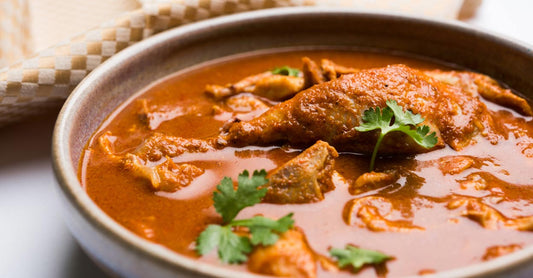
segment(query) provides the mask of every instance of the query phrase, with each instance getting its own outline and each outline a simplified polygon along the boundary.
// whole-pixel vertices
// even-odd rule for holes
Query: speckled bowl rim
[[[207,20],[173,29],[154,36],[125,49],[112,57],[88,75],[76,88],[67,100],[58,117],[53,135],[52,150],[52,165],[61,191],[64,196],[81,214],[88,221],[95,227],[114,239],[119,244],[149,260],[153,260],[176,270],[185,269],[209,276],[238,277],[264,277],[209,264],[181,255],[166,248],[137,236],[117,223],[100,209],[91,199],[82,187],[77,176],[77,169],[72,167],[70,150],[69,137],[73,123],[68,121],[77,111],[76,103],[85,97],[84,92],[90,90],[90,85],[108,71],[113,71],[113,67],[146,49],[162,43],[168,40],[172,40],[191,32],[207,30],[211,27],[230,22],[252,20],[265,17],[288,16],[302,14],[316,14],[333,13],[353,16],[364,15],[384,19],[392,17],[418,22],[442,25],[448,28],[457,29],[479,36],[488,36],[493,40],[512,48],[531,52],[531,46],[505,38],[501,34],[497,36],[460,22],[433,19],[421,17],[415,18],[400,14],[365,11],[356,11],[347,9],[302,7],[293,8],[272,9],[243,13]],[[479,263],[430,275],[424,275],[424,277],[480,277],[501,272],[527,262],[533,262],[533,244],[519,251],[487,262]]]

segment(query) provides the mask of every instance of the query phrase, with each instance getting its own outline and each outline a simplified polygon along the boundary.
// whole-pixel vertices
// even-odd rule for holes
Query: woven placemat
[[[143,4],[141,8],[121,15],[103,24],[39,52],[35,55],[0,70],[0,126],[59,107],[78,83],[90,72],[110,57],[128,46],[164,30],[200,20],[234,13],[268,8],[311,5],[340,6],[363,9],[373,9],[390,10],[437,17],[456,18],[465,1],[461,0],[386,0],[376,1],[324,0],[179,0],[172,1],[163,0],[139,0]],[[31,37],[28,25],[24,18],[28,16],[27,0],[3,0],[0,5],[0,57],[4,56],[1,51],[10,48],[16,50],[9,53],[10,63],[16,58],[27,57],[29,50],[28,43],[32,41],[23,39]],[[124,7],[136,6],[125,0],[115,3]],[[41,36],[35,40],[40,44],[47,41]],[[45,9],[46,2],[51,0],[42,0],[40,9]],[[68,24],[68,21],[59,21],[59,26]],[[48,31],[47,35],[54,35],[52,31]]]

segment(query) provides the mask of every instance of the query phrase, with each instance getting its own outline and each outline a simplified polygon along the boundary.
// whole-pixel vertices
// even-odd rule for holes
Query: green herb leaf
[[[230,226],[210,225],[197,237],[196,250],[199,255],[204,255],[208,253],[216,247],[218,248],[218,257],[225,263],[241,263],[247,261],[247,254],[252,251],[252,247],[249,238],[245,236],[240,236],[232,232],[231,227]]]
[[[376,108],[371,108],[364,111],[362,119],[363,123],[359,126],[355,128],[357,130],[361,132],[365,132],[370,131],[381,128],[382,132],[387,132],[391,127],[390,123],[391,123],[393,115],[393,111],[387,107],[382,110],[378,107]]]
[[[340,268],[343,268],[350,265],[353,267],[353,271],[356,272],[360,269],[365,265],[372,264],[378,264],[394,258],[390,256],[377,251],[369,250],[355,247],[350,245],[346,245],[344,249],[337,248],[333,248],[329,251],[331,256],[337,258],[337,263]]]
[[[279,239],[279,235],[276,233],[282,233],[286,231],[292,227],[295,221],[292,218],[293,214],[291,213],[277,220],[275,220],[261,216],[256,216],[249,219],[239,220],[233,220],[229,225],[235,226],[239,226],[248,227],[250,231],[251,235],[251,243],[254,245],[262,244],[262,245],[266,246],[274,244]]]
[[[229,224],[224,226],[218,225],[209,225],[199,236],[196,241],[196,252],[200,255],[205,255],[215,248],[217,248],[219,258],[226,263],[241,263],[247,261],[247,255],[252,251],[252,247],[261,244],[267,246],[276,243],[279,238],[278,233],[283,233],[292,227],[294,222],[292,218],[292,213],[276,220],[260,216],[256,216],[249,219],[237,220],[232,220]],[[248,227],[252,238],[235,234],[232,229],[235,227]]]
[[[380,133],[373,152],[370,165],[370,171],[374,170],[374,165],[378,150],[381,143],[386,134],[393,131],[399,131],[404,133],[411,137],[416,143],[425,148],[431,148],[435,146],[438,141],[435,132],[429,133],[430,129],[427,125],[420,126],[416,126],[424,121],[423,117],[418,114],[414,114],[410,111],[404,112],[402,107],[398,105],[395,100],[387,100],[387,106],[381,110],[379,107],[365,110],[362,117],[363,123],[359,126],[354,128],[358,131],[365,132],[379,129]],[[416,129],[412,129],[412,127],[416,127]]]
[[[217,248],[219,258],[226,263],[241,263],[247,261],[247,256],[252,250],[253,246],[260,245],[267,246],[276,243],[279,238],[279,233],[283,233],[292,227],[294,223],[291,213],[277,220],[272,219],[261,216],[256,216],[248,219],[234,220],[235,216],[244,208],[259,203],[266,193],[267,188],[258,188],[267,183],[266,174],[266,170],[255,171],[250,178],[249,172],[245,170],[238,177],[238,185],[236,191],[234,187],[232,179],[227,177],[223,178],[219,185],[217,186],[218,192],[214,192],[213,197],[215,209],[223,218],[225,225],[210,225],[197,237],[195,251],[200,255],[204,255]],[[250,235],[239,235],[234,232],[235,227],[247,227]]]
[[[278,67],[274,68],[271,72],[274,74],[278,74],[282,75],[298,77],[300,73],[300,72],[298,69],[292,68],[288,66],[284,66],[282,67]]]
[[[255,171],[250,179],[248,170],[246,170],[238,176],[238,185],[237,190],[234,189],[232,178],[225,177],[217,187],[218,191],[213,194],[214,205],[217,212],[223,217],[224,223],[228,223],[232,221],[239,212],[246,207],[255,205],[260,202],[267,192],[267,188],[258,188],[268,182],[266,178],[267,174],[265,170]]]
[[[413,114],[412,112],[408,110],[404,112],[402,107],[398,105],[396,101],[394,100],[387,100],[386,104],[393,112],[395,119],[395,123],[397,123],[401,125],[411,125],[415,126],[423,122],[424,120],[421,115],[417,114]]]

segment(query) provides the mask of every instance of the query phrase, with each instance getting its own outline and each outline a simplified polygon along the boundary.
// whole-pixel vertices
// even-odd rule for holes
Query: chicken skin
[[[226,133],[221,136],[231,146],[288,144],[300,147],[307,147],[319,140],[326,141],[339,151],[347,151],[370,153],[376,141],[377,132],[359,132],[354,128],[361,124],[364,110],[375,107],[384,107],[387,100],[392,99],[405,109],[421,115],[425,119],[424,124],[437,134],[438,142],[434,148],[442,148],[446,144],[458,150],[472,143],[476,135],[481,134],[495,144],[501,136],[495,129],[492,117],[485,104],[480,101],[478,97],[460,87],[439,81],[419,71],[403,65],[393,65],[388,67],[366,70],[344,75],[332,81],[321,83],[299,93],[291,99],[276,105],[257,118],[244,122],[235,122],[227,127]],[[396,132],[385,137],[380,149],[380,153],[418,153],[428,151],[402,133]]]

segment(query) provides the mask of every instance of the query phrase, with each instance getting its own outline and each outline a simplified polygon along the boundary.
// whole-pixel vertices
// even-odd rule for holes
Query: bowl
[[[183,256],[157,244],[144,240],[116,223],[93,203],[80,184],[77,172],[82,151],[90,137],[111,112],[132,95],[159,79],[184,68],[214,59],[240,53],[263,49],[306,46],[356,47],[406,53],[454,64],[489,75],[516,90],[525,93],[525,97],[533,98],[533,55],[532,47],[485,32],[460,23],[404,16],[399,14],[362,12],[345,9],[305,8],[283,8],[245,13],[208,20],[167,31],[127,48],[104,63],[84,79],[69,97],[60,113],[53,135],[53,166],[57,181],[67,225],[82,247],[97,264],[114,276],[127,277],[188,277],[195,276],[254,277],[258,276],[211,265]],[[423,277],[530,277],[533,273],[533,245],[519,251],[493,260]]]

